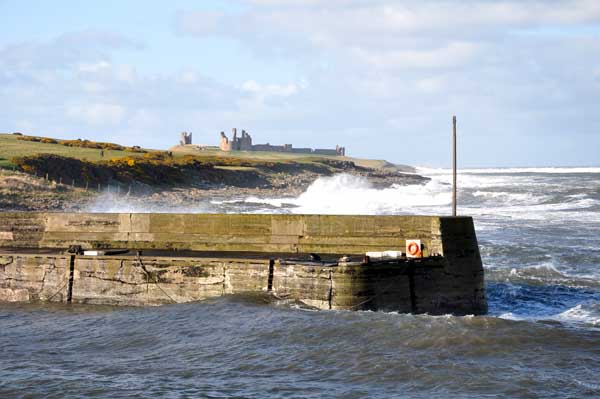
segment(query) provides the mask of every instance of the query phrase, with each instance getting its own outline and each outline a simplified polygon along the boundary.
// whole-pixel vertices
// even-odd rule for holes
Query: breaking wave
[[[425,185],[393,185],[387,188],[374,188],[366,179],[345,174],[319,178],[303,193],[297,197],[269,198],[249,197],[243,200],[233,200],[232,202],[251,204],[262,204],[270,206],[266,211],[276,211],[297,213],[338,214],[449,214],[451,203],[451,175],[445,171],[443,173],[427,175],[432,179]],[[600,194],[591,187],[586,188],[582,182],[568,187],[561,181],[554,181],[550,178],[533,180],[527,176],[464,174],[462,170],[459,179],[459,212],[475,216],[483,216],[492,214],[498,218],[514,218],[528,220],[562,220],[583,219],[587,221],[600,221]],[[569,189],[578,189],[577,193],[570,193]]]
[[[433,180],[424,185],[413,185],[407,186],[393,185],[388,188],[380,189],[374,188],[365,178],[353,176],[348,174],[341,174],[328,177],[321,177],[311,184],[305,192],[295,198],[285,198],[263,199],[256,197],[250,197],[244,200],[248,203],[262,203],[281,208],[289,208],[292,213],[343,214],[372,214],[376,215],[406,213],[417,208],[425,210],[432,207],[437,207],[450,204],[451,198],[450,190],[438,181]]]
[[[515,284],[532,284],[536,285],[543,284],[555,284],[567,286],[575,288],[596,289],[600,290],[600,281],[596,276],[583,274],[579,273],[574,275],[565,270],[561,270],[551,262],[547,262],[542,264],[509,268],[503,267],[488,267],[486,271],[486,279],[489,281],[503,282]]]
[[[85,212],[100,213],[213,213],[217,212],[207,204],[201,202],[195,203],[189,203],[189,202],[177,204],[172,203],[158,202],[138,197],[132,197],[125,195],[119,195],[112,193],[103,193],[84,209]]]

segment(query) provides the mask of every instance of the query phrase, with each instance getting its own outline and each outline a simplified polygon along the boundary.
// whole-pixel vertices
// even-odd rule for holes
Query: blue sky
[[[217,144],[219,131],[238,127],[252,132],[255,142],[292,143],[297,146],[329,147],[345,145],[350,156],[381,158],[400,163],[444,167],[450,165],[451,115],[458,114],[460,164],[467,167],[600,165],[600,2],[595,0],[471,1],[302,0],[160,1],[0,1],[0,131],[15,131],[56,137],[107,140],[164,149],[176,143],[180,131],[193,131],[195,144]]]

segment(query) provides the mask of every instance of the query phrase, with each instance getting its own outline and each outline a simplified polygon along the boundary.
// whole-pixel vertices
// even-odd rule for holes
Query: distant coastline
[[[319,177],[344,173],[365,178],[376,187],[386,187],[395,184],[423,184],[429,180],[417,174],[414,168],[404,165],[396,165],[386,161],[322,155],[256,151],[221,151],[217,149],[200,149],[196,146],[182,145],[166,150],[154,150],[137,147],[128,147],[113,143],[100,143],[87,140],[63,140],[47,137],[0,133],[0,210],[72,210],[83,209],[100,195],[108,193],[129,197],[131,201],[156,200],[169,204],[212,198],[226,198],[234,196],[285,196],[298,195]]]

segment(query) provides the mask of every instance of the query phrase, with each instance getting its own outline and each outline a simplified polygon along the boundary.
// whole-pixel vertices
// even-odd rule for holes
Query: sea
[[[489,314],[482,316],[437,316],[365,311],[320,311],[262,296],[230,296],[193,303],[141,308],[80,305],[0,304],[0,398],[127,398],[131,397],[202,398],[600,398],[600,168],[460,169],[458,180],[458,214],[473,216],[484,265]],[[175,211],[202,212],[355,214],[451,214],[451,173],[445,169],[417,168],[417,173],[432,179],[424,185],[375,188],[363,179],[343,174],[318,179],[301,196],[285,198],[227,198],[179,207]],[[101,211],[127,211],[125,202],[105,201]]]

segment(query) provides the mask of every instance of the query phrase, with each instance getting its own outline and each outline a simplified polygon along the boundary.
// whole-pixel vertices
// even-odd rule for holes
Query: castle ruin
[[[180,140],[180,145],[191,145],[192,143],[192,132],[187,133],[185,131],[181,133]]]
[[[219,148],[223,151],[260,151],[275,152],[298,153],[322,155],[341,156],[345,156],[345,147],[338,146],[337,144],[335,149],[323,149],[301,148],[294,148],[292,144],[276,145],[271,145],[270,143],[262,144],[253,144],[251,135],[244,130],[242,130],[241,136],[237,136],[237,129],[233,127],[231,141],[222,130],[220,134],[220,141]]]

